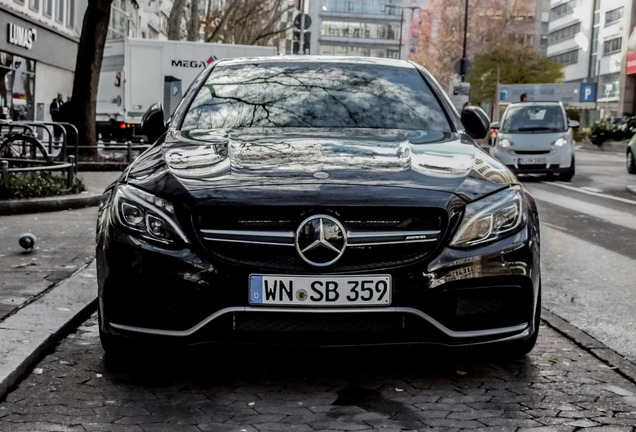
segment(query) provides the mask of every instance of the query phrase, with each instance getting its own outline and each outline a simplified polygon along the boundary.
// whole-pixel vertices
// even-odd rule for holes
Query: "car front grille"
[[[540,155],[549,154],[551,150],[515,150],[514,153],[518,155]]]
[[[295,246],[295,236],[301,222],[309,216],[317,214],[328,215],[338,220],[346,232],[347,244],[344,254],[334,263],[327,267],[329,272],[353,272],[393,267],[412,263],[426,258],[436,249],[448,225],[446,212],[441,209],[419,208],[314,208],[288,207],[218,208],[198,213],[194,220],[196,230],[202,243],[210,254],[216,258],[228,263],[257,270],[291,272],[318,273],[321,269],[305,262],[299,254]]]
[[[518,164],[518,169],[526,170],[531,171],[533,170],[540,171],[548,169],[546,164],[534,164],[530,165],[526,164]]]
[[[225,340],[235,342],[266,343],[283,343],[287,345],[328,346],[378,344],[413,343],[426,341],[432,342],[444,339],[430,324],[409,314],[397,313],[377,313],[369,312],[362,314],[308,313],[250,313],[236,313],[223,318],[204,331],[211,332],[201,337],[216,340]]]

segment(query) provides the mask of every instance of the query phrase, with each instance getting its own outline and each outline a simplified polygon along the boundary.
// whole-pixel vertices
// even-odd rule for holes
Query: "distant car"
[[[636,135],[634,135],[628,144],[626,152],[626,166],[628,173],[636,174]]]
[[[539,223],[535,201],[509,170],[478,147],[474,140],[485,137],[490,121],[481,109],[469,106],[459,116],[448,96],[424,68],[408,61],[347,57],[284,57],[216,60],[194,81],[165,129],[162,110],[156,107],[144,117],[144,134],[159,137],[153,146],[136,159],[103,194],[97,224],[97,260],[100,338],[106,352],[126,355],[129,348],[210,343],[267,344],[328,346],[418,344],[501,347],[508,354],[522,354],[532,349],[537,338],[541,308]]]
[[[559,180],[570,181],[575,173],[575,145],[572,128],[578,127],[578,122],[569,119],[561,102],[522,102],[510,104],[506,109],[500,123],[494,123],[490,126],[498,131],[491,154],[508,167],[516,174],[539,174],[558,175]]]

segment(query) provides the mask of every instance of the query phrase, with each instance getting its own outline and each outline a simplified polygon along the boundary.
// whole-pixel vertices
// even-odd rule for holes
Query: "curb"
[[[544,322],[553,329],[610,367],[611,370],[618,373],[636,385],[636,365],[610,348],[557,315],[548,310],[543,307],[541,317]]]
[[[24,376],[30,373],[35,365],[60,341],[73,331],[97,309],[96,284],[96,265],[94,259],[91,263],[79,270],[70,277],[57,284],[5,319],[0,324],[0,400],[4,400],[9,391],[22,380]]]
[[[90,207],[99,205],[101,195],[95,194],[90,194],[85,192],[76,196],[65,196],[27,199],[23,200],[16,200],[0,201],[0,215],[12,215],[30,213],[51,212]]]

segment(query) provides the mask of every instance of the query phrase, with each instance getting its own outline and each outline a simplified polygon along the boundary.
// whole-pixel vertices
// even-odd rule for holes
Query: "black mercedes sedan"
[[[519,356],[533,349],[539,329],[541,286],[539,223],[535,201],[505,166],[480,149],[473,139],[485,137],[490,123],[478,107],[466,107],[460,115],[429,72],[413,62],[372,58],[291,56],[222,60],[212,63],[192,84],[166,125],[160,106],[146,113],[143,128],[159,138],[105,191],[100,205],[96,237],[100,337],[106,353],[125,353],[128,348],[208,344],[272,344],[290,346],[434,345],[448,347],[485,346]]]

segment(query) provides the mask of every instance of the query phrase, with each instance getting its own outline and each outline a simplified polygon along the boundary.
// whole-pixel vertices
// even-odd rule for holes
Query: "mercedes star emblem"
[[[344,228],[340,222],[332,216],[320,214],[314,215],[306,219],[300,224],[296,234],[296,248],[301,258],[306,262],[314,266],[322,267],[330,265],[336,262],[343,254],[346,247],[346,234]]]

